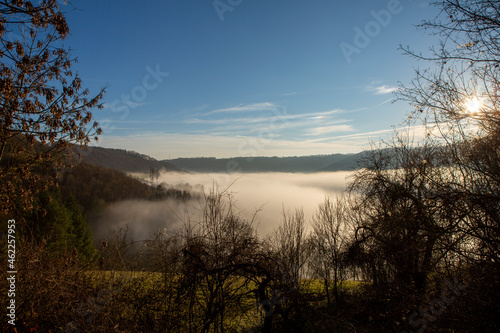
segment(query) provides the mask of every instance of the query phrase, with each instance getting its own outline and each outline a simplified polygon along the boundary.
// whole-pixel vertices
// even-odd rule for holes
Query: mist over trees
[[[306,220],[302,209],[284,210],[275,232],[261,238],[254,227],[260,209],[249,219],[244,219],[229,188],[208,190],[200,195],[201,217],[195,219],[186,209],[177,229],[159,230],[146,240],[133,239],[126,228],[115,230],[104,239],[93,240],[88,225],[89,214],[111,203],[133,198],[155,201],[178,196],[181,201],[191,198],[192,193],[165,189],[158,182],[158,170],[151,164],[149,185],[123,173],[83,163],[56,178],[56,170],[65,160],[55,159],[73,144],[86,144],[91,136],[100,132],[97,125],[91,125],[90,108],[97,106],[102,94],[88,100],[78,94],[81,84],[69,71],[68,51],[51,47],[51,43],[67,35],[68,29],[55,1],[42,1],[38,6],[22,1],[0,2],[2,50],[1,58],[2,120],[1,149],[2,215],[22,220],[16,263],[19,275],[16,304],[19,331],[112,332],[261,332],[498,332],[500,311],[500,190],[500,114],[498,110],[500,3],[482,0],[447,0],[434,3],[442,10],[439,17],[420,26],[441,38],[442,43],[428,54],[402,49],[406,54],[430,62],[430,70],[417,70],[414,82],[398,90],[397,97],[412,104],[407,131],[397,132],[391,140],[380,143],[361,155],[360,168],[351,175],[344,195],[320,202],[311,222]],[[5,37],[18,24],[25,38],[16,42]],[[0,322],[2,332],[13,329],[4,321]],[[1,284],[1,295],[7,295],[6,284]],[[8,256],[2,251],[0,258],[6,262]],[[22,21],[9,19],[18,14]],[[420,140],[415,133],[424,132]]]

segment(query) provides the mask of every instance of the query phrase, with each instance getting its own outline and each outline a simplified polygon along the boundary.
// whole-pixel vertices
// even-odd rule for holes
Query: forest
[[[395,95],[414,109],[407,117],[406,130],[395,132],[391,140],[377,143],[362,154],[343,194],[320,201],[311,222],[305,219],[302,209],[284,210],[279,225],[271,235],[257,235],[255,223],[259,210],[252,219],[243,219],[229,187],[192,191],[166,188],[157,182],[159,169],[151,168],[149,182],[75,158],[75,149],[84,147],[103,132],[92,114],[101,108],[106,88],[90,98],[79,76],[70,70],[74,60],[60,42],[68,36],[70,30],[56,0],[33,1],[0,1],[0,106],[1,110],[0,147],[0,258],[5,268],[1,271],[0,298],[5,312],[0,323],[1,332],[499,332],[500,324],[500,114],[499,103],[500,3],[483,0],[451,0],[435,2],[442,14],[439,19],[426,21],[420,27],[441,38],[441,44],[427,55],[402,46],[402,52],[430,64],[428,71],[417,70],[412,84],[399,89]],[[112,230],[104,240],[93,237],[89,221],[112,203],[132,199],[159,201],[169,198],[181,203],[191,200],[199,201],[203,218],[194,221],[189,215],[179,216],[180,228],[159,230],[147,240],[133,239],[126,228]],[[424,133],[421,139],[415,135],[415,130]]]

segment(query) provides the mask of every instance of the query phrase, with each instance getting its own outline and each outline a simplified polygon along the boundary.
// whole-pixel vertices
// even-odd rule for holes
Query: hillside
[[[295,157],[262,157],[248,158],[242,157],[218,159],[209,157],[191,158],[181,158],[162,161],[173,165],[181,169],[194,172],[292,172],[297,172],[307,173],[327,171],[347,171],[354,170],[358,168],[357,162],[362,153],[356,154],[342,154],[320,155]]]
[[[168,171],[187,171],[204,173],[213,172],[217,173],[224,172],[245,172],[249,173],[262,172],[277,172],[308,173],[332,171],[350,171],[358,168],[358,161],[364,153],[350,154],[339,154],[285,157],[255,157],[251,158],[245,157],[223,158],[206,157],[188,158],[180,158],[160,161],[146,155],[127,150],[96,147],[88,147],[82,151],[82,162],[124,172],[149,172],[151,168]]]
[[[149,156],[135,152],[122,149],[116,149],[96,147],[87,147],[81,152],[82,160],[83,162],[115,170],[126,172],[149,172],[152,167],[159,170],[163,169],[167,171],[181,171],[179,168],[165,161],[159,161]]]
[[[124,172],[90,164],[84,162],[71,169],[69,169],[61,176],[60,183],[61,193],[66,197],[74,196],[82,207],[84,213],[104,207],[110,203],[133,199],[144,200],[156,200],[168,198],[183,199],[191,198],[191,194],[185,190],[179,190],[172,188],[153,187],[138,179],[131,177]]]

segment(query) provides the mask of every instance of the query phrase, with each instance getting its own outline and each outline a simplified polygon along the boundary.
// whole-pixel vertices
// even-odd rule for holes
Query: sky
[[[370,144],[388,136],[403,123],[410,108],[406,102],[394,101],[393,93],[400,83],[407,85],[415,75],[415,68],[428,68],[428,64],[404,55],[398,48],[401,44],[423,52],[437,41],[414,26],[437,15],[437,9],[420,0],[364,0],[344,1],[320,0],[210,0],[78,1],[74,0],[63,6],[71,33],[65,42],[79,62],[73,66],[86,86],[95,94],[105,86],[104,109],[92,113],[103,129],[98,146],[133,150],[160,159],[187,157],[295,156],[358,152],[369,148]]]

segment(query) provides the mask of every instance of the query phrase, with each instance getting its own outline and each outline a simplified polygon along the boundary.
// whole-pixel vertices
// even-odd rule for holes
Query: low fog
[[[272,173],[222,174],[163,172],[157,181],[165,187],[171,187],[184,190],[189,189],[192,193],[204,190],[206,194],[214,187],[220,191],[226,190],[233,195],[235,206],[243,218],[250,220],[255,214],[258,209],[254,224],[258,233],[263,236],[272,232],[280,224],[283,209],[288,212],[292,212],[297,208],[302,208],[307,222],[309,222],[319,203],[328,195],[332,198],[345,190],[346,178],[350,172],[330,172],[306,174],[290,173]],[[152,237],[154,233],[160,230],[174,231],[182,228],[183,220],[198,221],[200,217],[202,203],[200,199],[194,199],[183,201],[171,199],[156,202],[144,201],[127,201],[111,204],[93,224],[96,238],[104,238],[111,228],[128,228],[130,237],[136,240],[144,240]],[[149,182],[149,174],[133,174],[133,176]]]

